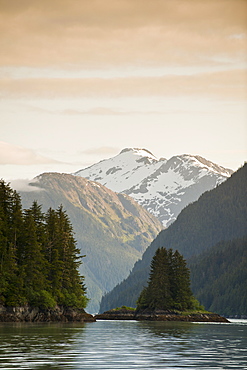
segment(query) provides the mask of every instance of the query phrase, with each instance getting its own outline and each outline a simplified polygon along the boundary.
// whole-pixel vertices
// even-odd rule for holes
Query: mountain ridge
[[[82,170],[77,171],[73,175],[83,177],[100,183],[114,191],[129,195],[161,221],[164,227],[168,227],[173,222],[184,207],[190,203],[198,199],[202,193],[213,188],[227,179],[234,171],[218,165],[198,155],[195,156],[186,154],[174,156],[169,159],[162,158],[158,159],[148,149],[130,148],[125,148],[116,156],[99,162]]]

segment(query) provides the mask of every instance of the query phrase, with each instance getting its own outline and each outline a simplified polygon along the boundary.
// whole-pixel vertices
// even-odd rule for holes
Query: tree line
[[[20,306],[28,304],[32,306],[47,308],[59,305],[81,308],[85,308],[87,304],[86,289],[84,283],[84,277],[80,275],[78,269],[81,263],[80,249],[77,249],[72,226],[68,217],[62,206],[55,210],[50,207],[46,213],[42,213],[42,207],[35,200],[29,209],[22,209],[20,195],[7,184],[4,180],[0,180],[0,303],[9,306]]]

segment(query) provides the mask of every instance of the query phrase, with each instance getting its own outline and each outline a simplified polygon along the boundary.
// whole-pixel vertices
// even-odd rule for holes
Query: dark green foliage
[[[136,263],[128,278],[126,279],[102,298],[100,312],[106,311],[114,307],[125,304],[133,307],[148,279],[149,266],[156,250],[164,245],[174,250],[178,250],[188,260],[205,252],[218,243],[224,241],[229,241],[246,236],[247,232],[247,163],[227,180],[216,188],[203,194],[199,200],[188,206],[181,212],[176,221],[165,230],[161,231],[157,237],[151,244],[144,253],[142,259]],[[239,314],[243,311],[238,303],[241,292],[232,287],[232,280],[228,280],[226,277],[222,278],[220,290],[238,292],[235,298],[232,292],[230,301],[225,302],[227,307],[235,305],[231,310],[232,314]],[[197,295],[197,291],[194,284],[197,278],[193,273],[191,276],[192,290],[196,297],[204,304],[206,309],[215,310],[216,304],[212,307],[210,302],[220,296],[216,291],[211,291],[208,285],[208,300],[202,299],[202,295]],[[242,263],[239,266],[239,274],[243,274],[244,267]],[[217,270],[217,266],[212,261],[208,261],[209,267],[212,263],[212,268]],[[216,311],[221,314],[225,312],[217,309]]]
[[[239,239],[236,239],[232,241],[222,242],[211,248],[206,252],[199,256],[194,258],[189,262],[193,284],[192,285],[193,292],[208,310],[220,313],[227,316],[238,314],[247,316],[247,237]]]
[[[87,302],[83,278],[78,271],[80,263],[79,249],[77,249],[71,224],[67,215],[61,206],[56,210],[49,209],[46,214],[42,213],[41,207],[35,200],[30,208],[22,211],[20,196],[1,179],[0,184],[0,303],[12,306],[27,304],[44,308],[53,307],[57,304],[85,309]]]
[[[151,262],[148,286],[143,289],[137,301],[137,310],[141,309],[162,310],[174,309],[185,310],[194,308],[192,302],[192,293],[190,289],[190,272],[186,265],[186,262],[178,251],[173,252],[170,248],[169,250],[163,248],[158,248]]]
[[[17,246],[21,241],[21,231],[23,226],[22,211],[20,199],[17,193],[10,188],[11,187],[2,180],[0,182],[0,301],[4,303],[9,294],[13,295],[19,295],[19,287],[17,269]]]

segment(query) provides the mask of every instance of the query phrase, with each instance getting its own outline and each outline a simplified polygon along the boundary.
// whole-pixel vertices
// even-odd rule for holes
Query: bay
[[[138,369],[164,369],[168,370],[193,369],[215,370],[224,369],[247,369],[247,320],[231,320],[231,323],[196,323],[174,322],[147,322],[125,321],[98,321],[94,323],[79,324],[75,323],[57,324],[9,323],[0,323],[0,369],[8,370],[13,369],[56,370],[119,369],[127,370]]]

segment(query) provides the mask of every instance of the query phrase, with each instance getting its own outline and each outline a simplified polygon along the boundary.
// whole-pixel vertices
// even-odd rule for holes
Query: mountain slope
[[[187,259],[200,254],[221,241],[229,241],[238,238],[244,237],[247,233],[247,163],[226,181],[214,189],[205,193],[195,202],[184,209],[173,224],[167,229],[162,231],[146,250],[143,255],[142,260],[137,261],[129,276],[120,284],[102,298],[100,311],[102,312],[117,306],[125,305],[134,306],[139,295],[148,278],[150,262],[157,248],[162,247],[176,249]]]
[[[190,203],[198,199],[201,194],[208,190],[210,190],[227,179],[231,175],[232,171],[217,165],[199,156],[183,155],[175,156],[168,160],[162,158],[158,160],[153,154],[144,149],[136,149],[131,148],[122,150],[120,154],[112,158],[100,162],[82,170],[76,172],[75,175],[84,177],[93,181],[97,181],[112,190],[126,194],[130,196],[160,220],[165,227],[169,226],[176,218],[183,208]]]
[[[192,288],[199,301],[209,310],[215,312],[219,312],[225,316],[237,315],[242,316],[247,316],[247,236],[244,238],[221,242],[198,256],[190,260],[189,265],[191,272]]]
[[[123,194],[117,194],[101,185],[86,179],[66,174],[52,173],[46,173],[37,177],[32,184],[41,191],[29,192],[20,192],[24,208],[29,208],[34,199],[43,206],[44,212],[50,207],[55,209],[62,204],[67,212],[73,226],[77,242],[82,254],[87,256],[83,259],[81,272],[85,277],[85,283],[88,289],[88,295],[91,300],[88,307],[89,312],[97,312],[102,294],[110,290],[128,274],[134,263],[141,255],[146,248],[161,229],[161,225],[158,220],[139,205],[131,198]]]

